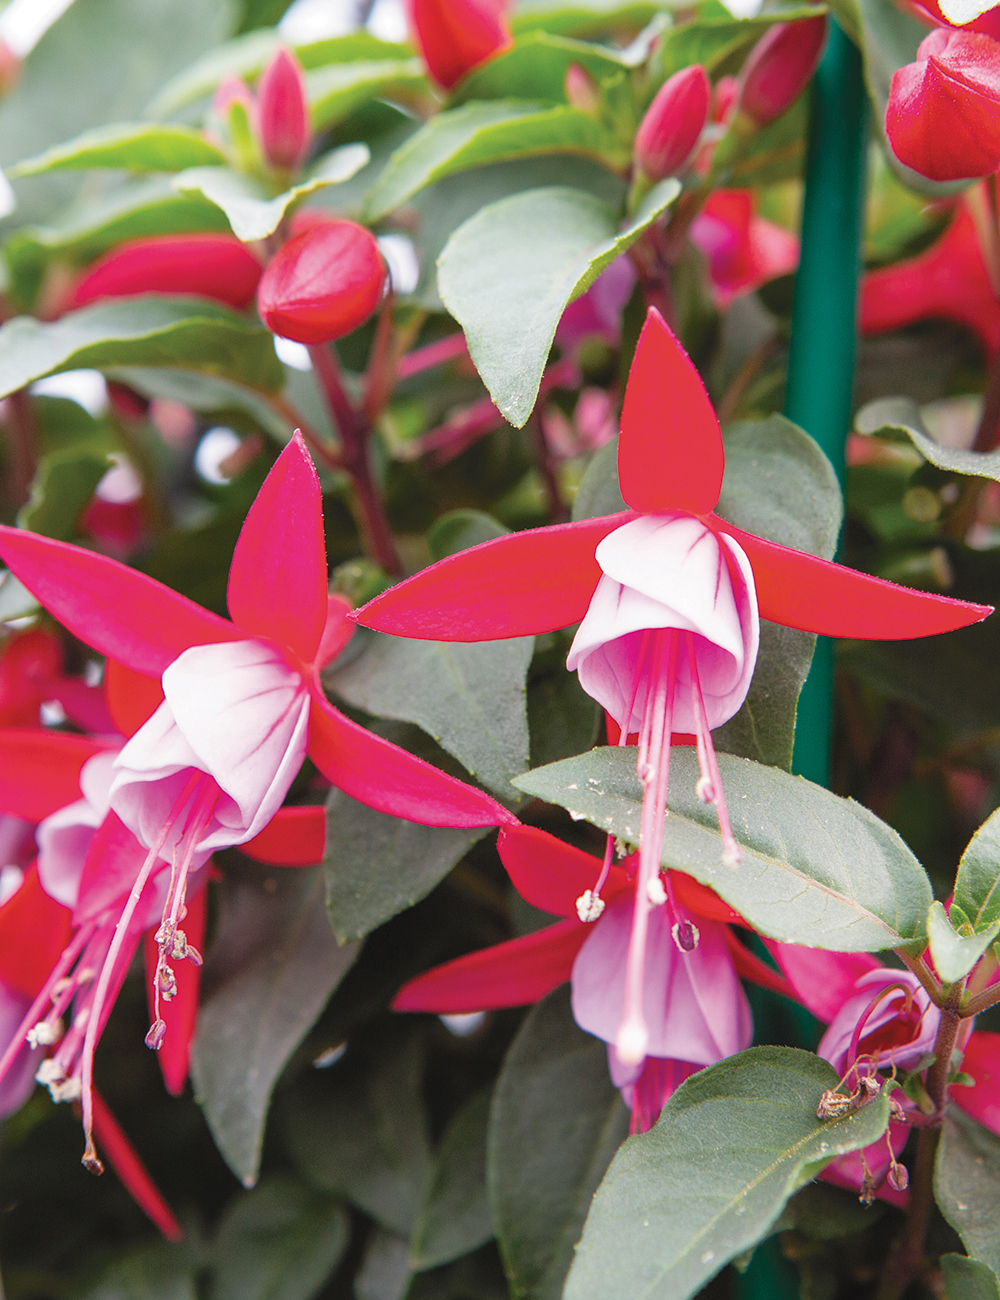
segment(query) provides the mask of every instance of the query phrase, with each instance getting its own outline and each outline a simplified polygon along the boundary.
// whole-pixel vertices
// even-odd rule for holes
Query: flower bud
[[[329,220],[288,240],[281,248],[263,273],[258,292],[258,309],[263,320],[275,334],[308,345],[337,339],[361,325],[380,304],[387,272],[374,237],[367,229],[353,222]]]
[[[659,89],[642,120],[635,139],[634,156],[637,168],[651,180],[659,180],[678,172],[693,152],[708,118],[711,94],[709,81],[703,66],[695,64],[675,73]]]
[[[103,298],[129,296],[146,293],[189,294],[210,298],[237,309],[244,309],[252,302],[261,274],[260,263],[250,250],[232,235],[221,233],[155,236],[126,242],[96,262],[77,283],[70,296],[69,307],[79,308]]]
[[[579,63],[571,63],[567,69],[564,80],[564,92],[569,105],[581,111],[594,115],[599,112],[601,105],[600,89],[594,78]]]
[[[14,88],[20,77],[22,69],[22,60],[0,36],[0,97],[7,95]]]
[[[264,158],[277,171],[291,172],[300,167],[309,149],[311,130],[304,78],[298,61],[286,48],[280,47],[261,75],[257,87],[259,139]]]
[[[407,13],[411,34],[423,57],[431,75],[443,88],[450,89],[476,66],[510,46],[512,39],[503,11],[503,5],[496,0],[407,0]]]
[[[798,97],[810,79],[818,64],[826,33],[826,17],[819,17],[795,22],[774,24],[751,52],[740,75],[741,91],[739,104],[741,111],[759,127],[765,126],[781,115]]]
[[[713,122],[725,123],[738,102],[740,90],[739,80],[735,76],[725,75],[719,79],[715,85],[711,114]]]
[[[897,70],[892,79],[885,121],[886,131],[893,150],[901,162],[934,181],[947,181],[986,176],[1000,168],[1000,42],[979,33],[941,28],[928,35],[918,49],[918,60]]]

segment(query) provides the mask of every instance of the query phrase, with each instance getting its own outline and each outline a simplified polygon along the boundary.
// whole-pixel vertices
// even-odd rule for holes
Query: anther
[[[64,1032],[64,1027],[60,1018],[54,1021],[44,1020],[37,1023],[26,1035],[27,1042],[32,1049],[42,1046],[52,1046],[60,1040]]]
[[[152,1050],[156,1051],[160,1050],[166,1035],[166,1027],[165,1022],[161,1019],[157,1019],[150,1028],[145,1038],[145,1045]]]
[[[656,906],[664,904],[667,900],[667,894],[661,875],[656,875],[650,879],[647,885],[647,895],[651,905]]]
[[[700,940],[700,932],[697,926],[688,919],[674,924],[671,933],[676,946],[683,952],[693,952],[698,945]]]
[[[578,916],[581,922],[588,923],[596,921],[602,914],[605,908],[605,903],[596,891],[587,889],[576,899],[576,907]]]
[[[40,1064],[35,1076],[36,1081],[43,1086],[49,1086],[54,1083],[62,1082],[65,1078],[65,1072],[62,1066],[54,1059],[47,1059]]]
[[[103,1164],[99,1158],[92,1140],[88,1140],[81,1162],[88,1171],[96,1175],[100,1175],[104,1173],[104,1168]]]
[[[166,1001],[171,1001],[177,991],[177,984],[175,975],[171,968],[162,962],[158,967],[156,973],[156,982],[160,993]]]
[[[716,796],[714,787],[710,779],[705,776],[701,776],[696,783],[695,788],[696,797],[702,802],[706,804],[710,804],[715,802]]]
[[[889,1186],[894,1190],[901,1192],[906,1190],[908,1186],[908,1172],[906,1168],[893,1159],[886,1180]]]

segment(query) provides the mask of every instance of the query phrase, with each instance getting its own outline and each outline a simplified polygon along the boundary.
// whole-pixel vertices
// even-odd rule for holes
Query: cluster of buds
[[[241,78],[229,76],[220,84],[213,103],[214,113],[221,122],[228,137],[233,160],[240,169],[252,173],[263,168],[283,179],[300,170],[313,143],[305,83],[301,67],[294,54],[280,46],[259,77],[256,96]]]

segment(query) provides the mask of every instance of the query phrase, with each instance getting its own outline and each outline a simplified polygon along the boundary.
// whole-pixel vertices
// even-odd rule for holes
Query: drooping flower
[[[608,1043],[609,1072],[631,1110],[633,1133],[651,1128],[669,1096],[690,1073],[749,1046],[752,1030],[749,1008],[739,980],[740,975],[787,994],[788,984],[744,948],[727,924],[741,919],[714,893],[681,872],[669,872],[663,880],[700,931],[700,942],[690,951],[679,951],[669,930],[665,908],[654,909],[651,939],[643,977],[643,1000],[651,1029],[648,1054],[638,1063],[624,1063],[614,1047],[621,1018],[632,909],[638,883],[634,855],[616,866],[609,851],[605,863],[534,827],[503,827],[497,848],[516,890],[533,906],[564,919],[540,931],[461,957],[415,978],[402,988],[393,1004],[396,1010],[463,1013],[534,1002],[570,979],[574,1018],[581,1027]],[[600,899],[607,904],[594,924],[585,919],[597,877],[601,876]]]
[[[510,46],[513,41],[506,21],[503,0],[407,0],[407,16],[411,34],[423,57],[431,75],[440,86],[449,90],[474,68]]]
[[[987,176],[997,171],[1000,160],[1000,42],[982,33],[940,27],[921,41],[916,62],[902,66],[893,75],[886,111],[885,129],[893,151],[902,162],[932,180],[947,181]]]
[[[124,242],[90,266],[74,286],[69,297],[68,308],[80,308],[104,299],[147,294],[187,294],[209,298],[239,310],[245,309],[252,303],[262,271],[260,260],[233,235],[221,233],[190,234],[151,236]]]
[[[258,308],[263,321],[275,334],[309,345],[335,340],[360,326],[380,304],[386,279],[386,268],[373,234],[353,221],[327,220],[315,222],[283,244],[264,272],[258,290]]]
[[[637,171],[653,182],[677,173],[690,158],[708,118],[711,94],[711,87],[702,65],[694,64],[675,73],[660,87],[645,114],[635,137],[634,158]]]
[[[946,230],[932,245],[915,257],[866,273],[861,284],[860,326],[863,333],[876,333],[891,330],[929,318],[948,318],[977,332],[988,356],[992,357],[1000,344],[1000,304],[992,288],[972,216],[964,202]]]
[[[718,307],[723,310],[738,296],[795,270],[799,259],[799,243],[797,236],[754,212],[755,197],[753,191],[744,189],[718,189],[712,193],[691,225],[690,238],[707,258],[713,296]]]
[[[624,732],[639,730],[638,774],[644,787],[639,865],[624,1006],[616,1050],[627,1065],[643,1060],[649,1035],[643,1008],[643,970],[650,908],[670,903],[677,943],[688,951],[696,945],[691,925],[672,905],[661,883],[660,862],[672,735],[687,727],[696,735],[700,769],[699,794],[716,805],[725,858],[734,865],[740,856],[729,823],[709,730],[737,712],[747,691],[756,655],[758,613],[771,621],[826,635],[892,640],[941,632],[980,621],[991,609],[907,589],[747,534],[714,514],[725,467],[721,431],[697,372],[655,309],[651,309],[639,341],[625,396],[618,461],[621,492],[632,511],[506,536],[447,558],[379,596],[351,618],[395,635],[462,641],[485,640],[551,631],[581,621],[570,662],[582,667],[581,682],[606,706]]]

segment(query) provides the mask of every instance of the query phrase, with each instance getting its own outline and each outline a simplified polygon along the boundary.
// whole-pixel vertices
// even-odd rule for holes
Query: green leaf
[[[942,1128],[935,1169],[935,1197],[943,1215],[960,1236],[969,1255],[989,1267],[995,1274],[1000,1273],[1000,1234],[996,1231],[1000,1215],[1000,1139],[952,1106]]]
[[[349,1241],[349,1218],[338,1201],[330,1195],[315,1191],[286,1175],[273,1175],[262,1181],[255,1189],[234,1199],[226,1209],[215,1235],[211,1256],[214,1274],[209,1292],[209,1300],[311,1300],[336,1267]]]
[[[454,232],[439,259],[439,287],[444,304],[464,328],[472,357],[496,404],[509,422],[521,428],[531,414],[557,325],[566,305],[585,291],[601,271],[619,256],[663,213],[681,190],[678,182],[668,178],[649,192],[631,224],[619,232],[618,213],[610,206],[587,192],[561,187],[548,187],[513,195],[483,209]]]
[[[510,532],[492,516],[477,510],[461,509],[447,513],[435,521],[427,535],[427,544],[433,560],[437,561],[457,552],[506,534]]]
[[[267,197],[264,187],[227,167],[197,167],[180,173],[174,180],[175,187],[182,193],[199,192],[224,212],[235,235],[245,243],[265,239],[275,231],[290,208],[307,195],[349,179],[369,161],[370,155],[367,145],[355,143],[335,149],[320,159],[307,179],[275,197]]]
[[[287,44],[276,29],[249,32],[210,49],[166,84],[144,114],[151,118],[167,117],[184,107],[212,94],[226,76],[236,76],[252,79],[258,75],[282,44]],[[363,30],[350,35],[292,46],[303,68],[310,70],[329,64],[404,59],[413,54],[408,46],[381,41]]]
[[[201,299],[146,296],[100,302],[47,324],[28,317],[17,317],[0,327],[0,397],[9,394],[48,374],[70,369],[124,365],[172,366],[218,374],[267,392],[280,389],[284,372],[275,355],[271,334],[234,313]]]
[[[274,1085],[288,1060],[357,956],[357,945],[338,946],[325,917],[322,872],[309,870],[249,872],[238,880],[228,875],[221,887],[218,926],[205,970],[209,991],[201,1004],[192,1060],[192,1078],[215,1140],[232,1171],[249,1187],[256,1181],[268,1106]]]
[[[945,1286],[946,1300],[1000,1300],[1000,1288],[996,1274],[985,1265],[968,1257],[955,1254],[944,1254],[939,1261]]]
[[[574,521],[618,513],[628,509],[620,491],[617,466],[618,439],[616,437],[593,455],[581,481],[572,508],[572,517]]]
[[[18,526],[63,541],[73,541],[79,536],[79,517],[89,502],[98,484],[112,464],[105,450],[98,446],[54,453],[41,457],[32,483],[30,499],[18,513]]]
[[[282,443],[287,442],[293,432],[293,425],[258,392],[243,385],[212,375],[164,367],[160,368],[122,366],[106,368],[105,373],[108,378],[125,384],[149,399],[159,398],[179,402],[198,412],[214,413],[244,411],[259,425]]]
[[[637,32],[673,6],[666,0],[564,0],[520,0],[510,20],[513,33],[518,34],[540,28],[548,32],[588,39],[625,31]]]
[[[693,64],[701,64],[709,74],[740,57],[778,21],[794,21],[823,15],[824,6],[806,5],[775,7],[761,16],[738,18],[697,18],[692,22],[679,23],[662,34],[651,62],[651,71],[654,88],[676,72]]]
[[[398,149],[370,192],[366,202],[366,220],[376,222],[397,209],[420,190],[450,174],[491,163],[541,154],[566,152],[591,155],[614,167],[625,163],[619,144],[588,114],[565,105],[552,108],[509,101],[476,101],[436,114]]]
[[[330,923],[339,942],[364,937],[378,926],[425,897],[464,856],[470,847],[488,832],[484,829],[464,829],[423,826],[370,809],[333,787],[327,798],[327,828],[325,850],[326,899]]]
[[[224,156],[200,131],[181,125],[161,125],[138,123],[120,123],[87,131],[68,142],[50,149],[9,169],[11,177],[39,175],[52,171],[98,168],[122,168],[137,172],[158,171],[177,171],[184,168],[225,162]]]
[[[906,435],[925,459],[940,469],[964,475],[982,477],[1000,481],[1000,450],[981,452],[943,446],[932,439],[924,426],[917,404],[907,397],[880,399],[869,403],[858,412],[855,425],[860,433],[882,435],[899,432]]]
[[[0,623],[34,614],[39,608],[38,603],[31,594],[10,571],[1,571],[0,576]]]
[[[804,168],[806,137],[808,122],[808,95],[802,95],[778,119],[747,136],[738,128],[729,131],[720,143],[713,160],[713,185],[735,187],[763,186],[801,177]]]
[[[111,1263],[94,1286],[81,1292],[81,1300],[198,1300],[196,1264],[186,1243],[179,1245],[160,1240],[132,1249]]]
[[[558,1300],[591,1199],[615,1151],[628,1134],[629,1115],[609,1077],[606,1044],[580,1030],[572,1019],[568,986],[549,994],[526,1017],[508,1053],[495,1088],[488,1136],[488,1184],[494,1222],[513,1296],[518,1300]],[[607,1296],[626,1294],[612,1289]]]
[[[420,60],[412,58],[354,62],[329,65],[306,75],[307,92],[313,128],[317,131],[328,129],[371,101],[384,98],[394,102],[403,102],[428,93],[428,84],[424,67]]]
[[[930,906],[927,921],[927,933],[931,954],[938,974],[944,983],[949,984],[963,978],[969,973],[1000,931],[1000,918],[996,919],[985,931],[966,934],[956,931],[942,903],[935,901]]]
[[[441,1140],[423,1202],[420,1207],[411,1236],[409,1257],[412,1268],[421,1271],[439,1266],[469,1253],[492,1238],[493,1232],[486,1187],[486,1148],[491,1092],[489,1087],[476,1094],[455,1116]]]
[[[766,1237],[790,1195],[836,1156],[873,1144],[886,1129],[889,1114],[885,1095],[843,1119],[821,1122],[815,1114],[823,1090],[837,1087],[838,1077],[829,1063],[795,1048],[755,1047],[694,1075],[672,1096],[653,1131],[630,1139],[616,1156],[594,1200],[565,1290],[565,1300],[604,1300],[611,1295],[643,1296],[647,1300],[686,1300],[697,1293],[722,1266]]]
[[[540,31],[533,31],[517,39],[513,47],[474,69],[455,88],[450,104],[455,105],[469,101],[505,99],[565,104],[565,78],[568,67],[575,63],[582,67],[597,81],[620,74],[625,65],[620,54],[612,49]]]
[[[724,754],[717,756],[734,836],[743,849],[743,859],[735,870],[721,864],[721,840],[714,806],[702,804],[694,792],[699,773],[697,755],[691,747],[674,747],[671,757],[670,791],[662,854],[663,865],[683,870],[713,888],[760,932],[783,941],[840,951],[872,951],[914,944],[921,939],[932,894],[926,873],[897,833],[862,806],[783,771]],[[528,793],[567,808],[574,818],[582,818],[634,845],[638,842],[642,794],[635,768],[635,747],[597,749],[517,778],[515,785]]]
[[[403,1048],[385,1049],[374,1060],[357,1063],[352,1071],[350,1054],[327,1074],[317,1072],[297,1089],[293,1104],[283,1112],[283,1125],[289,1152],[299,1171],[316,1187],[346,1197],[391,1231],[408,1238],[432,1165],[421,1094],[422,1056],[418,1040],[411,1036]]]
[[[985,821],[972,838],[961,859],[955,884],[954,901],[968,917],[977,933],[990,928],[1000,919],[1000,810],[997,810]]]
[[[533,650],[534,637],[479,643],[427,642],[370,633],[356,638],[365,648],[343,668],[325,675],[326,685],[350,705],[378,717],[385,717],[417,724],[482,783],[506,798],[514,797],[508,782],[527,768],[529,744],[525,681]]]

